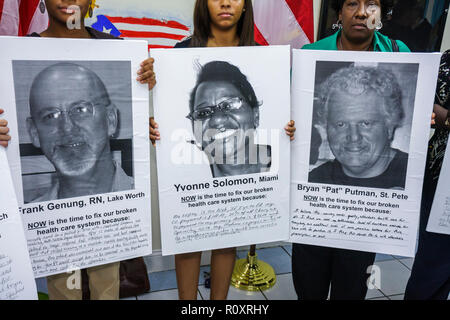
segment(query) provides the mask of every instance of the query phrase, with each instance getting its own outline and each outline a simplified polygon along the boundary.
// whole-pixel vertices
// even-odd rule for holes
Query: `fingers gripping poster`
[[[162,241],[162,250],[164,255],[230,247],[284,240],[288,238],[289,211],[290,139],[283,131],[290,119],[290,52],[288,46],[270,47],[174,49],[166,50],[152,50],[151,54],[155,59],[155,72],[158,76],[158,82],[154,90],[155,118],[158,122],[161,138],[156,147],[157,153]]]
[[[3,99],[4,117],[8,119],[12,139],[7,150],[9,162],[27,239],[30,256],[35,276],[40,277],[132,258],[151,253],[150,198],[148,121],[148,87],[137,82],[135,78],[140,63],[147,58],[147,44],[143,41],[83,40],[18,38],[1,38],[1,69],[5,71],[0,82],[0,92]]]
[[[291,211],[290,242],[407,256],[414,256],[427,145],[440,54],[367,53],[295,50],[293,63],[292,102],[293,117],[297,124],[297,133],[292,152]]]

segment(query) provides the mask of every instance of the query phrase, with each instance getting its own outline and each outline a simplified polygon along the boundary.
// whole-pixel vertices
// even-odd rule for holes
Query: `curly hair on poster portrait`
[[[402,126],[405,115],[403,104],[403,96],[401,87],[394,73],[387,69],[377,67],[349,66],[351,67],[342,68],[332,74],[320,85],[316,99],[317,104],[316,108],[317,124],[326,127],[328,110],[330,103],[330,99],[333,93],[338,92],[344,93],[350,96],[358,96],[367,94],[371,92],[376,94],[380,99],[383,114],[385,115],[384,120],[388,126],[395,129]]]

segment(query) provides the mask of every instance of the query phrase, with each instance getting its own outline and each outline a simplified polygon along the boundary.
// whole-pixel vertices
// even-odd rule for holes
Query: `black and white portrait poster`
[[[450,172],[450,149],[447,144],[447,147],[441,169],[439,179],[434,198],[426,231],[437,233],[450,235],[450,190],[449,186]]]
[[[5,149],[0,146],[0,178],[2,182],[2,192],[0,192],[0,300],[37,300],[37,293],[36,284],[27,248],[25,234],[22,225],[21,217],[19,213],[17,201],[6,154]]]
[[[31,260],[36,277],[123,260],[151,253],[150,180],[149,163],[148,116],[148,88],[135,80],[140,63],[148,57],[145,41],[102,41],[23,38],[1,38],[1,68],[0,91],[5,112],[4,116],[9,122],[12,139],[7,151],[18,201],[27,237]]]
[[[297,131],[292,150],[291,211],[291,242],[405,256],[414,256],[416,243],[423,177],[440,54],[420,54],[365,52],[348,52],[302,50],[293,52],[292,113],[297,125]]]
[[[158,82],[154,90],[154,101],[155,117],[159,124],[161,139],[156,146],[157,154],[162,242],[163,255],[214,249],[284,240],[288,239],[289,208],[290,140],[284,130],[290,119],[290,51],[288,46],[269,47],[223,48],[201,48],[162,50],[152,50],[151,54],[155,59],[155,72],[158,76]]]

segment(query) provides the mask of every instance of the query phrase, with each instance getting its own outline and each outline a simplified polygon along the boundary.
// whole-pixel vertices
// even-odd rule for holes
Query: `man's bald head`
[[[96,164],[106,159],[111,160],[109,139],[116,132],[118,125],[118,116],[116,107],[111,102],[104,84],[96,74],[87,68],[71,63],[58,63],[43,70],[35,78],[30,89],[30,106],[31,118],[27,118],[27,126],[34,145],[41,148],[45,155],[55,167],[58,175],[73,176],[85,174],[96,168]]]
[[[57,108],[63,106],[64,102],[71,103],[78,101],[88,101],[106,106],[110,105],[110,101],[108,93],[104,84],[97,74],[85,67],[72,63],[59,63],[48,67],[43,70],[37,75],[33,81],[30,92],[30,110],[32,117],[43,108],[53,107]]]

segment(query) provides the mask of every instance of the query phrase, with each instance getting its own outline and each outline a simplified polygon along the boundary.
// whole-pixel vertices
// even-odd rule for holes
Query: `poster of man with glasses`
[[[216,48],[161,50],[151,50],[159,80],[153,92],[155,119],[159,125],[161,140],[156,144],[157,153],[163,255],[284,240],[288,235],[289,177],[290,167],[289,162],[290,140],[284,130],[290,119],[289,48],[281,46],[266,48]]]
[[[0,67],[4,74],[0,81],[0,94],[10,130],[12,139],[6,150],[35,277],[42,277],[148,255],[152,252],[151,237],[150,153],[148,131],[148,88],[134,79],[141,62],[148,57],[147,44],[143,41],[100,41],[56,39],[12,38],[1,40]],[[29,53],[22,47],[33,47],[33,54]]]
[[[131,140],[132,136],[131,97],[131,72],[129,64],[121,62],[99,62],[13,61],[14,76],[18,106],[18,118],[22,119],[19,124],[23,177],[24,203],[46,201],[134,189],[132,166]],[[125,154],[115,158],[111,145],[118,137],[128,149],[118,150]],[[109,91],[101,77],[105,78],[112,77],[108,84]],[[29,108],[29,115],[22,111]],[[25,88],[30,84],[29,93]],[[113,70],[117,75],[113,74],[107,70]],[[37,74],[30,77],[30,72]]]

